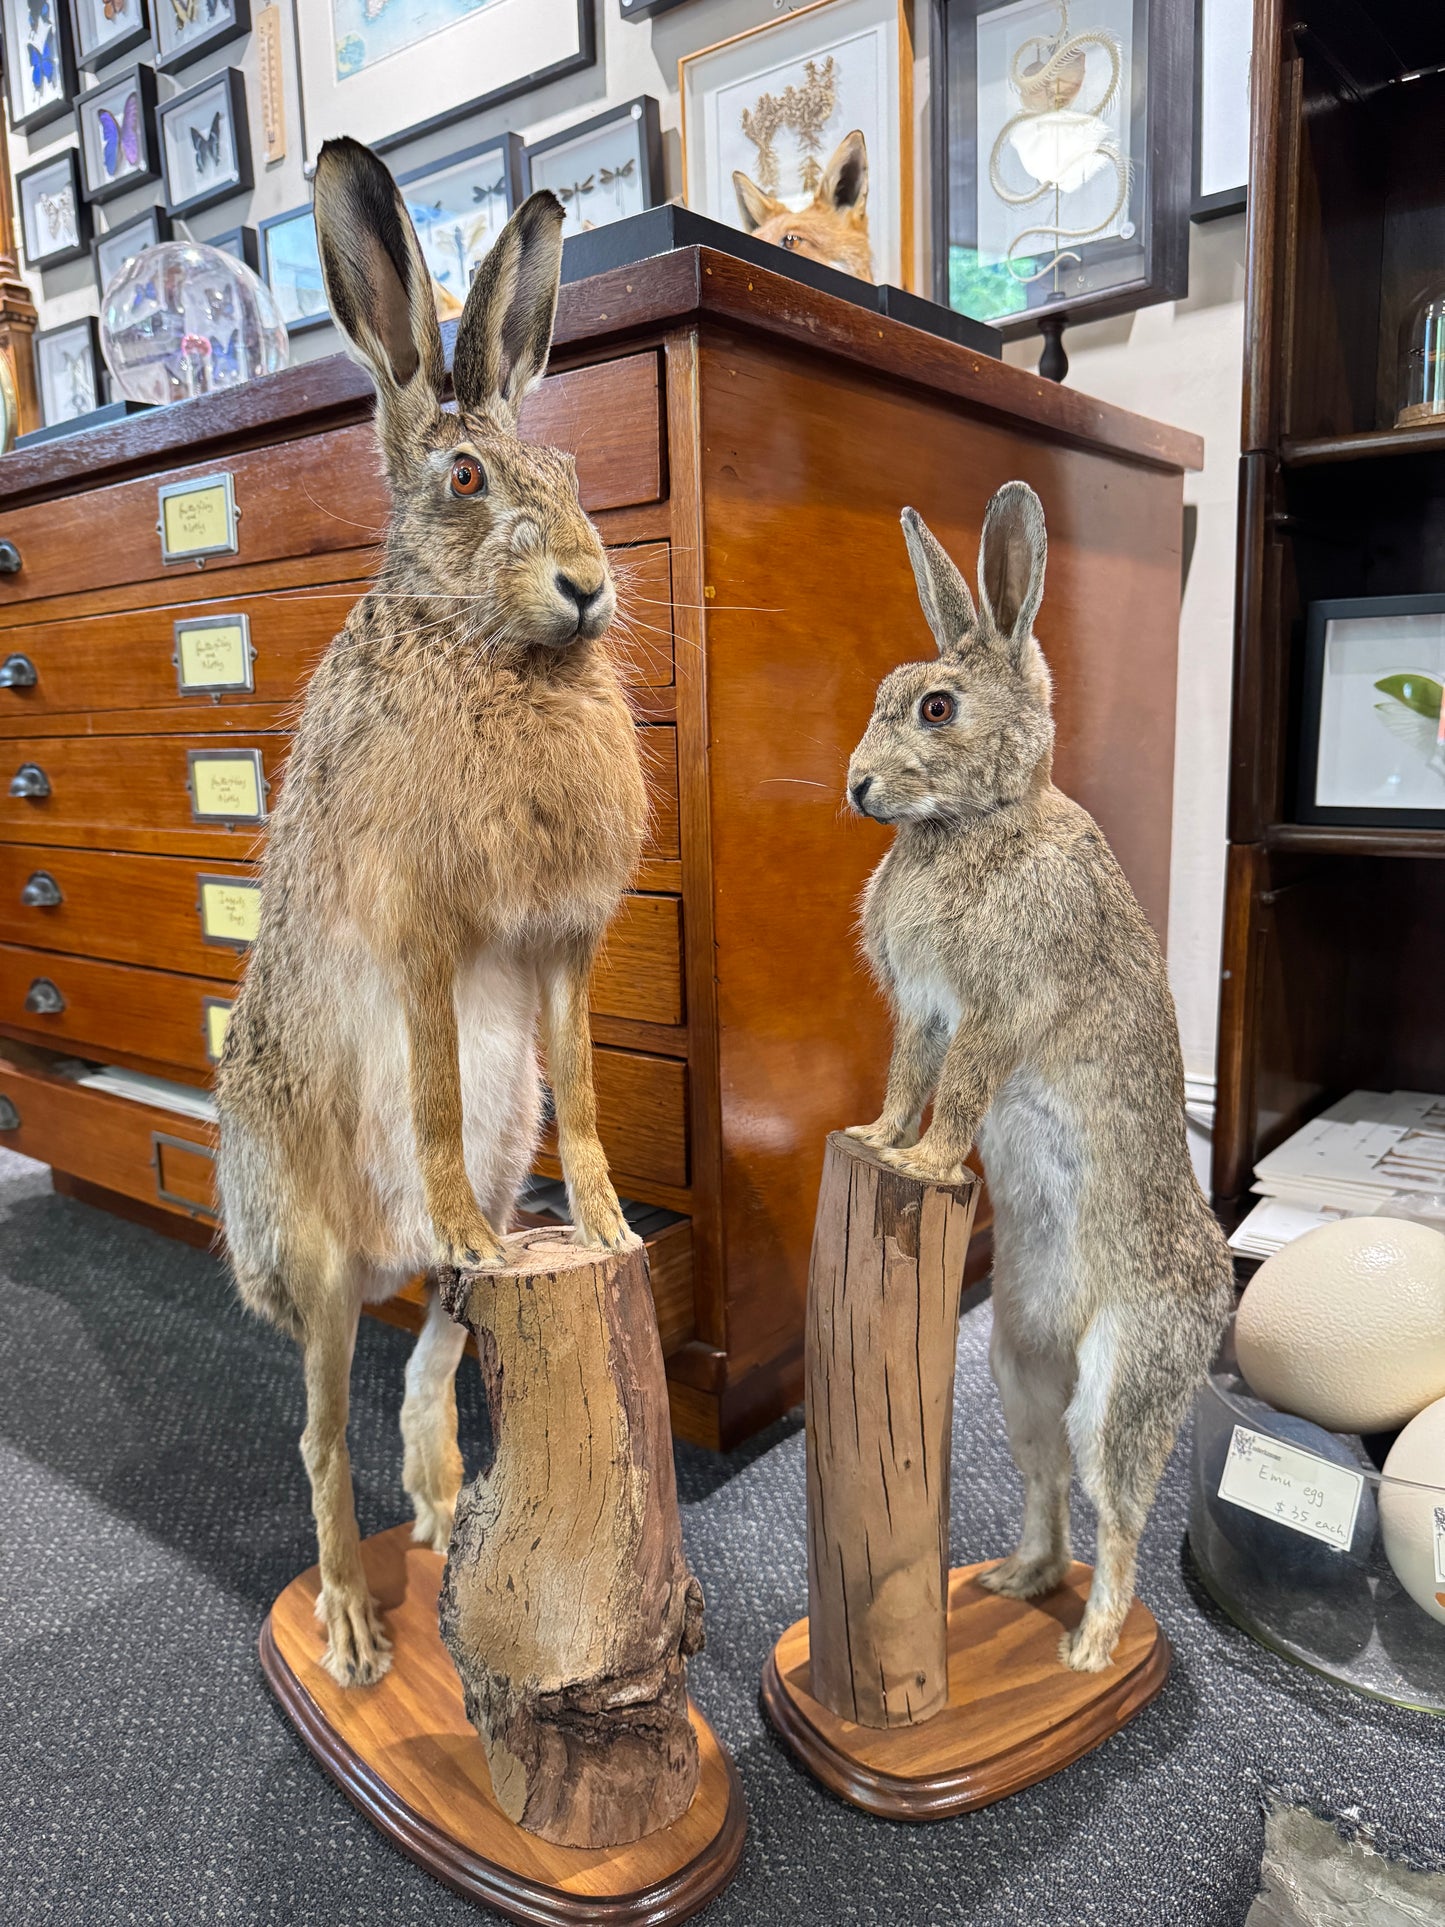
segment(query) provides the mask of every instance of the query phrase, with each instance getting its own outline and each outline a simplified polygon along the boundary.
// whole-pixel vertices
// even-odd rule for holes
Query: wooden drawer
[[[215,1218],[213,1183],[215,1128],[170,1112],[81,1087],[0,1061],[0,1095],[14,1110],[0,1113],[0,1145],[130,1198],[208,1220]]]
[[[668,688],[675,680],[670,544],[657,542],[608,551],[617,594],[617,614],[607,640],[624,680],[634,688]]]
[[[234,984],[4,944],[0,946],[0,1024],[45,1045],[104,1061],[132,1059],[175,1068],[194,1077],[207,1075],[212,1063],[207,1047],[207,999],[228,1003],[234,995]],[[60,996],[62,1008],[52,1011],[26,1009],[26,999],[44,984]]]
[[[594,970],[590,990],[590,1008],[596,1014],[666,1025],[679,1025],[684,1019],[682,967],[682,904],[677,896],[625,895],[611,926]],[[3,898],[5,871],[0,866],[0,932],[5,929]]]
[[[230,943],[206,941],[201,928],[201,878],[253,884],[257,872],[252,864],[0,844],[0,940],[53,951],[236,981],[246,961],[244,949]],[[210,903],[212,929],[229,927],[219,914],[237,902],[218,903],[213,893]],[[47,900],[54,890],[62,901],[22,901],[24,893]]]
[[[649,811],[643,855],[654,858],[676,858],[679,854],[679,794],[675,725],[655,725],[639,729],[639,746],[648,795]]]
[[[594,1073],[597,1096],[599,1130],[617,1190],[626,1192],[629,1179],[681,1189],[689,1182],[686,1067],[681,1061],[608,1048],[594,1049]]]
[[[22,559],[18,573],[0,577],[0,607],[44,596],[73,593],[173,574],[194,583],[196,561],[163,562],[158,531],[158,487],[229,472],[238,509],[237,553],[206,558],[205,575],[280,557],[333,552],[382,533],[389,511],[371,424],[367,422],[22,508],[0,518],[0,536],[14,543]],[[522,432],[528,439],[553,443],[575,454],[581,499],[590,512],[657,501],[662,495],[664,471],[658,356],[649,351],[547,378],[523,407]]]

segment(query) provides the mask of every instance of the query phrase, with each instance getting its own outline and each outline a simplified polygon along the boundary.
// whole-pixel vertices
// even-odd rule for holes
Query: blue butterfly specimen
[[[47,33],[42,47],[38,49],[32,44],[26,43],[30,62],[32,90],[37,93],[45,91],[56,81],[56,53],[55,36],[53,29]]]
[[[129,169],[138,166],[140,158],[139,96],[133,91],[127,97],[119,120],[109,109],[102,107],[96,110],[102,139],[104,171],[107,179],[115,179],[122,155]]]
[[[50,0],[28,0],[29,30],[31,34],[37,33],[42,24],[51,19]]]
[[[137,285],[132,296],[132,311],[138,310],[147,305],[154,307],[158,304],[158,298],[156,282],[152,280]]]
[[[204,134],[193,125],[189,130],[193,141],[197,174],[201,175],[209,168],[219,171],[221,163],[221,138],[222,114],[219,108],[215,113],[208,133]]]
[[[210,337],[212,386],[218,385],[220,378],[226,376],[241,377],[239,362],[239,329],[233,329],[225,346],[215,337]]]
[[[228,283],[219,288],[208,288],[204,290],[209,319],[214,323],[235,319],[234,284]]]

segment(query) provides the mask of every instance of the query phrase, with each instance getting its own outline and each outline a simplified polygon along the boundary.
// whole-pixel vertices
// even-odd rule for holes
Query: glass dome
[[[1396,427],[1413,427],[1445,419],[1445,282],[1436,283],[1407,314],[1400,331],[1399,348]]]
[[[133,400],[161,404],[230,387],[288,365],[289,337],[273,294],[245,263],[217,248],[173,240],[144,250],[118,273],[103,295],[100,331],[104,357],[119,393]]]

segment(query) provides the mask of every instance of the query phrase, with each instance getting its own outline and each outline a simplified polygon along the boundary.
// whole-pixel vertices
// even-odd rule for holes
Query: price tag
[[[188,751],[189,783],[193,817],[198,821],[233,823],[264,821],[266,813],[265,800],[266,787],[260,750],[251,749],[232,751]]]
[[[248,617],[242,613],[215,616],[186,618],[175,621],[173,655],[180,693],[187,694],[253,690],[254,686]]]
[[[200,890],[198,905],[203,938],[206,942],[244,950],[258,935],[260,911],[260,886],[256,883],[236,878],[200,875],[198,879]]]
[[[219,1063],[221,1057],[232,1008],[231,1002],[207,997],[203,1002],[205,1035],[207,1055],[211,1062]]]
[[[1364,1481],[1363,1475],[1263,1433],[1236,1424],[1218,1490],[1218,1497],[1344,1551],[1350,1547]]]
[[[161,486],[158,491],[158,522],[163,562],[189,560],[238,551],[237,524],[239,513],[235,503],[233,477],[228,471]]]

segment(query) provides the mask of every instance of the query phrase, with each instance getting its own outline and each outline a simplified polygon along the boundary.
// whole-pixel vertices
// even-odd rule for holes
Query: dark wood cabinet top
[[[1156,468],[1182,470],[1202,465],[1200,438],[1124,410],[710,248],[690,247],[565,285],[561,291],[552,365],[557,368],[621,350],[629,340],[702,321],[780,337],[820,354],[838,356],[885,379],[928,390],[965,410]],[[203,396],[0,457],[0,513],[25,503],[86,489],[153,469],[319,431],[365,417],[372,403],[369,377],[343,353],[214,395]],[[457,324],[442,329],[449,356]]]

